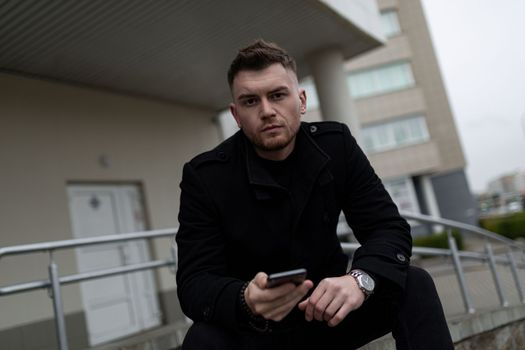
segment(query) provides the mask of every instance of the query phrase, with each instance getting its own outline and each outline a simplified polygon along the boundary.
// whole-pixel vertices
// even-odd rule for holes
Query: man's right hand
[[[263,272],[259,272],[249,284],[245,291],[245,299],[248,306],[255,315],[259,315],[269,320],[277,321],[281,321],[299,302],[313,286],[313,282],[309,280],[305,280],[302,284],[296,285],[292,283],[288,283],[272,288],[267,288],[267,279],[268,275]]]

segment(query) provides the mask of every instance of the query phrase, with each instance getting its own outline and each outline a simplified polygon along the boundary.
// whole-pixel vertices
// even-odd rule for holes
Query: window
[[[348,79],[352,97],[357,98],[366,97],[380,94],[412,87],[415,83],[412,71],[409,62],[398,62],[396,63],[367,70],[360,71],[349,74]]]
[[[429,140],[429,135],[424,116],[415,116],[396,120],[385,123],[362,127],[363,147],[367,153],[374,153],[413,144],[425,142]]]
[[[414,213],[419,213],[420,209],[418,203],[415,190],[412,179],[408,177],[403,177],[403,178],[388,180],[383,181],[385,188],[389,193],[394,203],[398,206],[399,210],[406,211]]]
[[[381,20],[383,32],[387,38],[392,37],[401,33],[401,30],[396,10],[387,10],[382,12],[381,13]]]

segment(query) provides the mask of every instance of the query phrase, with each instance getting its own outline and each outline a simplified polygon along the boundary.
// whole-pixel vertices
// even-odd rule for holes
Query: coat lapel
[[[314,187],[318,181],[321,185],[327,183],[333,179],[331,174],[326,167],[330,158],[315,142],[311,137],[303,124],[298,133],[296,141],[296,167],[293,178],[291,192],[295,207],[293,223],[292,227],[294,233],[297,225],[306,205],[310,198]]]

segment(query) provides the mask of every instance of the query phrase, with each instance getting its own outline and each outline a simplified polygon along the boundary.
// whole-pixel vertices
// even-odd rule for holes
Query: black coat
[[[400,214],[346,125],[334,122],[302,123],[296,140],[290,186],[286,188],[277,183],[259,161],[253,148],[241,131],[210,151],[199,155],[184,166],[179,217],[180,228],[176,237],[179,255],[177,277],[179,299],[184,313],[195,321],[209,321],[233,328],[237,328],[239,320],[235,312],[241,286],[261,271],[268,273],[306,267],[310,279],[316,284],[325,277],[340,276],[346,273],[348,259],[341,249],[336,232],[339,215],[342,209],[361,246],[354,254],[352,267],[363,269],[378,278],[403,288],[411,250],[411,238],[409,226]]]

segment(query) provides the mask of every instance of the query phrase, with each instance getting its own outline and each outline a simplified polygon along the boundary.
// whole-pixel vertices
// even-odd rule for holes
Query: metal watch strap
[[[354,269],[347,273],[351,276],[356,280],[356,282],[359,288],[365,295],[365,300],[369,298],[373,293],[373,291],[368,291],[362,284],[359,278],[361,276],[365,275],[365,274],[370,278],[372,277],[363,271],[358,269]]]

